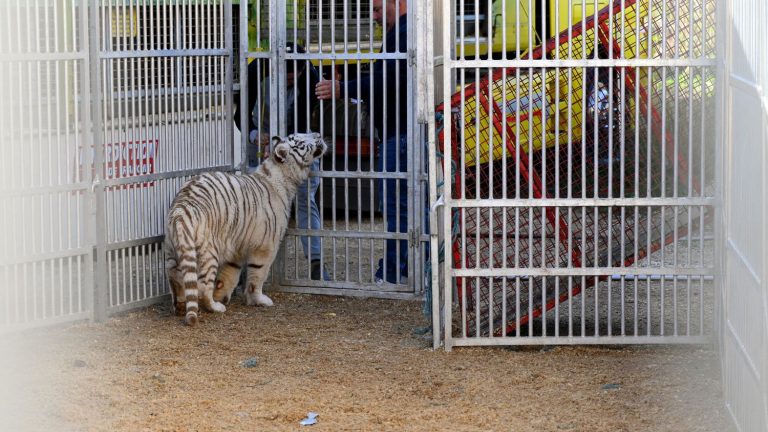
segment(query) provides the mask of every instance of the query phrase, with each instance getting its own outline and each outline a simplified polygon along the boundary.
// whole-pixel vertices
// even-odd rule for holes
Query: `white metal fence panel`
[[[768,47],[768,35],[764,24],[768,18],[768,9],[764,2],[733,0],[723,5],[720,11],[721,28],[725,40],[722,46],[724,93],[722,108],[725,163],[724,206],[724,241],[722,245],[725,251],[722,308],[721,347],[726,405],[740,431],[764,431],[768,429],[768,329],[768,229],[765,224],[768,217],[768,100],[768,61],[765,54]]]
[[[414,94],[413,77],[414,28],[412,15],[406,22],[398,20],[399,10],[389,11],[389,16],[377,17],[371,1],[292,0],[287,2],[251,1],[247,10],[241,9],[240,26],[251,28],[250,34],[241,33],[240,48],[245,54],[240,65],[240,87],[248,89],[252,102],[243,91],[238,103],[249,108],[241,111],[241,123],[252,122],[241,136],[246,159],[254,165],[263,154],[265,144],[250,140],[258,133],[267,136],[311,130],[323,134],[331,148],[317,170],[312,172],[306,187],[317,183],[317,193],[298,194],[291,216],[292,220],[273,272],[273,287],[286,291],[400,298],[414,298],[422,292],[422,262],[427,240],[422,208],[425,176],[419,130],[415,125],[410,95]],[[316,101],[314,94],[315,81],[337,79],[350,97]],[[405,137],[407,157],[397,158],[394,168],[383,171],[377,165],[394,146],[382,138],[396,135]],[[373,78],[371,88],[381,84],[385,92],[370,89],[363,83],[378,64],[398,64]],[[303,219],[300,207],[312,207],[315,200],[317,221]],[[388,243],[398,257],[393,261],[380,263]],[[389,204],[395,205],[395,214],[408,217],[396,221],[384,211]],[[383,44],[387,33],[401,35],[384,50]],[[312,275],[313,260],[325,271]],[[286,73],[297,70],[293,82],[287,82]],[[402,89],[403,93],[391,92],[386,89]],[[384,273],[396,274],[390,281]],[[385,25],[374,24],[377,18]]]
[[[110,313],[155,301],[167,292],[161,246],[166,212],[175,193],[189,177],[204,171],[233,168],[233,131],[231,98],[233,35],[231,3],[219,0],[165,1],[122,0],[117,2],[94,2],[95,41],[94,58],[98,59],[99,101],[96,110],[96,162],[101,180],[96,187],[98,210],[98,260],[97,277],[99,288],[96,302],[104,304]]]
[[[231,91],[233,43],[232,8],[231,1],[203,0],[193,2],[128,0],[116,1],[4,1],[0,7],[3,39],[0,43],[0,96],[3,100],[0,133],[2,151],[1,214],[0,278],[7,303],[0,314],[2,329],[89,318],[101,319],[115,312],[160,300],[167,291],[160,242],[164,233],[165,213],[176,190],[194,174],[213,169],[233,169],[233,139]]]
[[[456,345],[563,343],[643,343],[704,342],[712,334],[714,301],[714,208],[716,196],[714,137],[715,2],[711,0],[679,1],[669,0],[555,0],[538,3],[530,1],[457,2],[457,10],[444,10],[444,22],[456,22],[455,37],[444,41],[445,67],[457,77],[454,83],[446,73],[443,106],[437,109],[445,186],[446,273],[444,299],[446,349]]]
[[[18,0],[0,3],[0,27],[3,35],[0,41],[0,195],[0,289],[4,305],[0,310],[0,330],[82,319],[92,315],[93,241],[91,175],[90,171],[80,169],[80,146],[90,142],[89,119],[89,69],[86,10],[75,0],[44,0],[32,2]]]

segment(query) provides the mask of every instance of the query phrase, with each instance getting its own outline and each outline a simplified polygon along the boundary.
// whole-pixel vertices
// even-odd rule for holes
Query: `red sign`
[[[109,143],[104,146],[104,168],[103,175],[106,180],[112,179],[125,178],[147,175],[155,173],[155,160],[158,152],[159,140],[145,140],[133,142],[127,142],[115,144]],[[154,181],[137,184],[131,184],[120,187],[127,188],[154,186]],[[83,161],[83,154],[81,150],[79,165],[79,170],[81,177],[84,164],[88,162]]]
[[[146,140],[142,141],[105,145],[105,178],[108,179],[132,177],[151,174],[155,173],[155,159],[157,152],[158,144],[158,140]],[[150,183],[146,183],[142,186],[145,186]]]

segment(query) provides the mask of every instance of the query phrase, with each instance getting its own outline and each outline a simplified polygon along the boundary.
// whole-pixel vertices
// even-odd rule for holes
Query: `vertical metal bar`
[[[414,96],[401,101],[398,96],[398,106],[397,110],[399,119],[401,110],[406,110],[406,124],[402,126],[406,135],[407,163],[405,168],[407,172],[405,181],[407,190],[412,189],[407,186],[411,184],[413,193],[408,193],[406,202],[407,226],[401,228],[406,231],[410,240],[406,244],[408,245],[406,265],[408,269],[406,283],[410,284],[414,294],[420,293],[423,289],[423,262],[421,243],[421,235],[426,232],[424,224],[424,194],[422,181],[424,170],[423,152],[425,147],[423,141],[422,128],[417,122],[416,111],[407,107],[415,105]],[[416,80],[418,76],[418,70],[414,67],[417,56],[416,37],[417,31],[407,31],[406,50],[406,59],[400,61],[406,63],[406,76],[400,78],[406,78],[406,95],[413,95],[420,93],[416,86]],[[417,9],[413,3],[406,6],[406,13],[412,23]],[[395,29],[399,29],[399,18]]]
[[[440,268],[439,255],[438,216],[437,207],[438,201],[437,178],[437,154],[435,120],[434,72],[433,25],[432,14],[425,12],[434,10],[433,0],[427,0],[417,4],[421,7],[417,16],[427,16],[423,33],[424,43],[422,68],[421,73],[428,78],[424,80],[426,85],[423,112],[426,128],[428,175],[430,180],[428,184],[429,201],[429,238],[430,278],[429,283],[431,298],[432,337],[433,349],[438,349],[442,335],[440,307],[439,278]],[[451,173],[443,173],[443,179],[450,179]],[[359,24],[360,9],[358,3],[358,41],[359,39]],[[358,168],[361,160],[358,156]],[[361,130],[358,126],[358,136]],[[451,158],[444,155],[444,159]],[[362,244],[358,242],[358,249]],[[360,221],[357,229],[361,227]],[[360,48],[358,43],[358,53]]]
[[[239,50],[240,55],[238,59],[239,75],[239,107],[248,107],[248,96],[247,72],[249,52],[248,39],[248,8],[251,2],[241,2],[239,8],[239,32],[238,36]],[[248,161],[247,151],[249,128],[251,113],[248,109],[241,109],[240,127],[240,164],[238,168],[239,172],[246,172]],[[225,0],[225,46],[230,53],[233,48],[231,33],[231,0]],[[232,111],[232,89],[228,89],[225,94],[227,110],[225,122]],[[225,80],[229,83],[234,71],[228,61]],[[257,19],[257,40],[260,40],[260,21]],[[260,0],[256,0],[256,10],[260,11]],[[234,153],[234,137],[232,143],[232,149]],[[259,125],[262,122],[259,116]]]
[[[233,156],[235,151],[235,130],[228,125],[233,125],[234,101],[235,49],[234,25],[232,15],[232,0],[224,0],[222,3],[223,11],[218,19],[215,8],[213,20],[216,24],[217,33],[213,35],[213,44],[219,46],[223,45],[226,52],[224,64],[224,81],[218,91],[222,93],[224,105],[224,112],[222,116],[222,123],[224,127],[224,139],[223,148],[225,152],[224,160],[217,160],[217,166],[226,161],[232,164],[232,168],[238,168],[234,166],[235,160]],[[240,142],[241,150],[248,138],[247,126],[248,122],[240,117],[241,132]],[[246,60],[247,47],[245,51],[240,50],[240,57],[237,61],[242,73],[244,64]],[[247,46],[248,27],[247,22],[245,27],[240,27],[240,41],[245,37]],[[240,86],[240,95],[247,95],[243,82],[241,73]],[[244,167],[243,162],[248,159],[244,152],[240,157],[240,168]],[[218,29],[219,19],[223,21],[223,27],[219,36]],[[240,6],[246,13],[250,2],[245,2],[245,5],[241,4]],[[249,115],[248,109],[243,109],[244,114]],[[247,102],[239,106],[247,106]],[[214,96],[218,101],[218,95]],[[218,114],[214,118],[219,118]],[[218,77],[214,82],[218,81]]]
[[[349,104],[344,104],[344,130],[343,134],[344,140],[344,171],[349,171],[349,147],[350,143]],[[349,18],[348,16],[349,4],[347,0],[343,0],[342,5],[343,51],[345,54],[349,54],[349,42],[348,38],[349,32]],[[350,195],[350,191],[349,187],[350,179],[346,178],[343,181],[344,186],[343,193],[345,205],[344,218],[344,231],[350,231],[350,212],[349,207]],[[350,242],[350,238],[344,238],[344,256],[350,256],[349,246]],[[344,260],[344,269],[345,279],[349,281],[350,272],[349,267],[349,260]],[[345,77],[349,77],[349,61],[344,59],[343,68]],[[333,261],[334,273],[336,273],[336,260]],[[411,266],[409,271],[413,271],[413,266]]]
[[[94,153],[93,166],[98,168],[93,170],[86,169],[84,181],[91,182],[92,195],[86,201],[91,204],[95,198],[95,208],[86,203],[86,212],[90,210],[88,217],[93,223],[87,225],[90,229],[89,237],[95,239],[96,251],[95,275],[91,299],[92,317],[95,321],[101,322],[105,320],[107,315],[107,297],[104,289],[107,280],[106,251],[106,228],[104,215],[105,211],[105,195],[104,186],[100,183],[101,175],[101,168],[104,164],[104,149],[103,114],[102,107],[103,97],[100,76],[101,63],[99,38],[100,34],[98,1],[92,1],[88,10],[89,14],[88,20],[81,16],[83,24],[88,23],[87,38],[85,28],[81,28],[83,39],[83,50],[89,53],[89,68],[84,68],[83,79],[83,89],[87,89],[85,100],[91,103],[85,103],[84,119],[91,119],[94,125],[90,134],[84,131],[84,135],[90,138]],[[93,268],[93,260],[86,260],[86,276],[90,275]],[[91,145],[85,145],[86,150]]]
[[[374,128],[375,130],[373,119],[377,111],[375,107],[377,102],[374,97],[374,92],[371,90],[368,96],[371,102],[369,109],[370,113],[368,123],[370,132],[369,136],[370,150],[368,160],[369,172],[375,172],[376,163],[374,159],[375,149]],[[371,215],[370,220],[370,231],[376,231],[375,219],[373,216],[375,209],[374,192],[377,187],[374,179],[369,179],[368,186],[370,191],[369,204],[368,208]],[[369,50],[372,54],[374,43],[374,36],[373,3],[370,1],[368,14],[369,18],[368,23],[368,38]],[[368,255],[370,274],[370,280],[374,280],[375,276],[375,261],[374,250],[377,242],[371,239],[369,245],[369,257]],[[357,93],[361,93],[360,81],[361,75],[360,67],[356,71],[356,77],[358,82]]]
[[[446,242],[452,239],[452,217],[454,210],[452,206],[452,182],[450,178],[452,171],[451,160],[453,124],[450,100],[449,96],[452,92],[451,79],[451,72],[453,67],[454,49],[454,42],[455,38],[453,32],[448,31],[448,37],[444,37],[442,46],[443,58],[443,67],[447,73],[443,73],[442,94],[444,98],[443,111],[443,117],[445,121],[443,150],[445,154],[443,158],[443,173],[447,176],[444,186],[443,196],[445,201],[445,207],[443,219],[443,238]],[[444,265],[445,270],[443,281],[443,304],[442,311],[444,315],[444,344],[446,351],[451,351],[453,345],[452,322],[452,307],[454,298],[452,294],[453,278],[453,257],[446,249]],[[450,23],[452,18],[452,10],[444,4],[442,8],[442,23]],[[438,331],[434,327],[433,332]]]
[[[725,336],[724,316],[726,269],[725,255],[726,245],[724,212],[727,208],[728,202],[723,195],[724,187],[724,165],[725,151],[731,146],[727,139],[730,115],[726,110],[728,97],[730,92],[728,85],[732,53],[727,48],[727,42],[732,36],[725,36],[732,22],[728,23],[726,18],[732,16],[732,2],[715,2],[716,24],[716,34],[721,35],[716,40],[716,58],[721,59],[716,65],[715,108],[715,138],[713,167],[714,187],[713,193],[716,198],[721,200],[721,204],[712,209],[714,213],[714,264],[716,273],[721,276],[715,279],[715,316],[719,322],[717,330],[718,340],[721,342]],[[704,173],[705,157],[702,151],[702,182],[705,178]],[[704,125],[702,121],[702,146],[705,142]],[[706,26],[702,27],[702,40],[706,40],[704,35],[706,31]],[[702,120],[705,112],[702,100]],[[700,291],[700,297],[703,298],[703,292]],[[703,313],[700,318],[703,325]],[[703,9],[702,15],[707,16]],[[704,187],[700,193],[704,194]]]
[[[567,84],[568,94],[566,100],[567,128],[566,137],[567,154],[566,183],[566,198],[572,198],[572,190],[573,136],[573,67],[568,67],[567,72]],[[566,267],[572,267],[573,255],[573,208],[569,206],[567,210],[568,238],[567,245],[563,245],[567,252],[567,258]],[[573,0],[568,0],[567,12],[568,26],[568,36],[567,59],[573,59],[574,36],[573,31],[574,19],[573,12],[574,8]],[[572,321],[573,309],[573,291],[572,278],[568,277],[567,295],[568,299],[568,335],[573,336]],[[558,144],[556,152],[556,177],[555,198],[560,198],[561,185],[559,176],[561,163],[560,159],[559,136],[557,138]],[[558,244],[563,240],[557,233],[555,238],[559,239]],[[560,215],[556,214],[556,221],[560,224]],[[560,20],[559,15],[556,21],[559,27]],[[559,233],[561,231],[556,227],[555,232]],[[560,330],[557,324],[555,330]],[[559,296],[559,289],[555,296]],[[558,14],[560,10],[558,5]]]

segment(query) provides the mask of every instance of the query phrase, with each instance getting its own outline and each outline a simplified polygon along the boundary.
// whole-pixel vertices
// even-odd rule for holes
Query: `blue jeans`
[[[406,179],[386,179],[377,181],[378,193],[382,210],[384,211],[387,232],[408,233],[408,187]],[[408,277],[408,241],[389,239],[385,241],[384,259],[379,261],[379,267],[376,273],[376,278],[383,279],[391,283],[399,283],[398,275]],[[388,138],[384,146],[378,146],[377,171],[382,172],[407,172],[408,154],[407,134]],[[386,278],[383,277],[386,269]]]
[[[322,228],[322,223],[319,210],[315,199],[316,193],[320,183],[320,177],[310,176],[308,180],[301,183],[297,191],[297,221],[299,229],[310,229],[317,230]],[[300,238],[305,256],[310,256],[311,260],[320,260],[322,246],[320,238],[301,236]],[[319,172],[320,160],[316,160],[311,167],[311,173]]]

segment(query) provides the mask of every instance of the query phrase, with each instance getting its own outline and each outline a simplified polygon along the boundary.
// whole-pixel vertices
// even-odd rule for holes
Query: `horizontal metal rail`
[[[716,59],[704,58],[698,58],[688,59],[682,58],[648,59],[637,58],[595,59],[585,58],[587,59],[528,59],[506,60],[451,60],[451,67],[459,69],[472,68],[486,69],[491,68],[544,68],[548,69],[561,68],[585,68],[596,67],[600,68],[611,67],[709,67],[717,65]]]
[[[591,207],[695,207],[703,206],[707,207],[716,206],[719,202],[716,198],[708,197],[683,197],[679,198],[533,198],[515,199],[511,198],[505,199],[452,199],[446,200],[452,207],[459,208],[536,208],[563,207],[568,208]]]
[[[641,276],[652,276],[661,275],[666,276],[687,275],[694,279],[703,276],[710,276],[715,274],[715,268],[687,267],[569,267],[547,268],[538,267],[516,268],[505,268],[479,269],[451,269],[450,274],[455,277],[470,278],[474,277],[485,278],[508,278],[537,277],[585,277],[624,276],[629,279],[636,275]]]
[[[511,345],[597,345],[620,344],[642,345],[655,344],[697,344],[712,343],[714,339],[710,336],[637,336],[631,335],[609,336],[594,336],[587,335],[583,336],[539,336],[501,337],[483,338],[479,337],[455,338],[451,340],[452,346],[488,346]]]
[[[225,49],[166,49],[164,50],[133,50],[111,51],[101,51],[99,55],[100,59],[123,59],[140,58],[144,59],[151,58],[172,58],[189,57],[193,58],[208,57],[227,57],[231,54]]]

